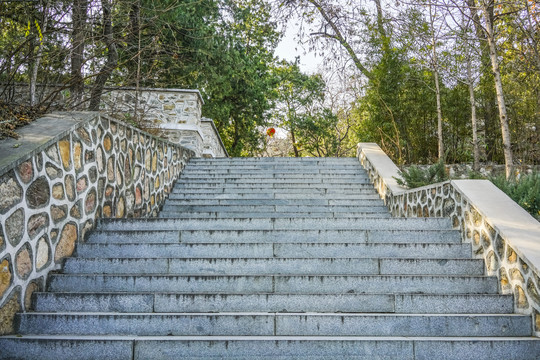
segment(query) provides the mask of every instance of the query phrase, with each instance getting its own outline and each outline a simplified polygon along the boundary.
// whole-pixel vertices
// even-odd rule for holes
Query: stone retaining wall
[[[451,217],[454,228],[461,230],[462,242],[471,243],[474,257],[484,259],[488,275],[498,276],[501,292],[507,294],[513,294],[516,312],[532,315],[537,335],[540,335],[540,224],[534,218],[487,180],[456,180],[408,190],[398,185],[394,178],[398,175],[398,168],[375,143],[360,143],[358,147],[358,157],[394,217]]]
[[[0,334],[13,333],[13,317],[15,312],[29,308],[32,292],[44,290],[48,273],[61,267],[62,261],[73,253],[77,243],[84,241],[86,232],[95,227],[97,220],[102,217],[143,217],[156,216],[161,206],[188,160],[195,155],[193,151],[148,134],[128,125],[98,113],[59,113],[37,120],[21,130],[19,140],[9,139],[2,142],[0,146],[1,161],[0,168]],[[59,124],[49,129],[54,135],[45,140],[41,137],[50,124]],[[59,133],[58,126],[67,124],[68,130]],[[16,153],[18,148],[26,150],[33,146],[33,151]]]
[[[149,128],[155,128],[162,135],[174,143],[193,150],[198,157],[228,157],[228,153],[223,144],[216,128],[211,119],[202,118],[202,107],[204,103],[199,90],[150,88],[118,87],[105,87],[101,100],[100,109],[108,114],[112,114],[115,118],[127,121],[136,117],[142,120],[143,125]],[[70,101],[69,90],[62,85],[38,85],[36,97],[40,102],[53,92],[57,92],[53,104],[58,107],[63,108]],[[18,103],[27,103],[28,96],[28,85],[12,85],[6,88],[4,84],[0,84],[0,98],[7,101]],[[88,102],[89,90],[85,90],[83,102],[78,107],[86,107]]]

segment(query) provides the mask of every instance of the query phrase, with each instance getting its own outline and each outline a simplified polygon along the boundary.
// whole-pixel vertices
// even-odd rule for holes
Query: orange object
[[[274,128],[269,128],[267,131],[267,135],[271,137],[273,137],[276,131]]]

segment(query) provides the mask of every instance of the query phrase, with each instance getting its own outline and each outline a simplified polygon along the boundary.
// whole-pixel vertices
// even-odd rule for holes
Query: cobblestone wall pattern
[[[360,161],[367,171],[370,178],[385,201],[393,216],[400,217],[451,217],[454,228],[461,231],[463,242],[471,243],[474,257],[484,259],[488,275],[497,276],[502,293],[514,295],[515,312],[533,315],[536,331],[540,332],[540,274],[535,272],[525,259],[521,258],[513,247],[497,230],[495,225],[490,223],[481,213],[450,181],[401,192],[395,194],[387,186],[376,168],[360,150],[358,156]]]
[[[94,227],[99,217],[145,217],[157,215],[160,207],[193,152],[157,138],[108,117],[98,115],[93,120],[86,122],[68,136],[54,143],[4,174],[0,178],[0,334],[12,331],[11,317],[16,310],[25,309],[29,306],[32,292],[44,289],[47,275],[51,270],[59,269],[63,259],[72,254],[77,242],[84,241],[86,232]]]

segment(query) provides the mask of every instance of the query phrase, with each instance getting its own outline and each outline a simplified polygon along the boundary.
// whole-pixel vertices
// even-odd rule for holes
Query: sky
[[[316,73],[318,65],[322,62],[322,57],[316,57],[313,52],[307,52],[299,42],[295,38],[298,32],[298,27],[293,20],[291,21],[284,36],[276,49],[275,53],[280,59],[284,59],[293,62],[297,56],[300,56],[300,68],[303,72],[311,74]]]

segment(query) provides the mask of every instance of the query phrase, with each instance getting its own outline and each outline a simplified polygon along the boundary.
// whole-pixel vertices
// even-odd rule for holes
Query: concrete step
[[[202,195],[210,194],[215,195],[228,194],[232,194],[241,196],[245,194],[295,194],[318,195],[322,196],[335,194],[342,195],[377,195],[373,187],[367,188],[358,188],[340,189],[320,187],[300,188],[286,188],[280,189],[255,187],[253,188],[215,188],[205,189],[201,188],[193,189],[173,189],[170,196],[175,195],[185,195],[190,194],[197,195],[201,194]]]
[[[213,176],[222,176],[226,177],[230,176],[235,177],[244,177],[257,176],[272,177],[310,175],[316,175],[324,178],[328,176],[333,177],[341,175],[346,176],[367,178],[367,174],[364,170],[359,168],[345,169],[328,168],[326,169],[316,167],[310,168],[302,167],[298,168],[294,167],[288,169],[284,168],[266,169],[259,168],[259,169],[232,168],[224,170],[212,169],[203,169],[186,167],[183,171],[181,177],[188,176],[196,176],[205,177],[210,175]]]
[[[248,212],[252,213],[259,212],[298,212],[311,213],[320,212],[325,213],[329,212],[350,213],[358,212],[369,213],[388,213],[388,209],[385,205],[375,206],[333,206],[307,205],[303,206],[299,205],[179,205],[165,204],[162,209],[161,213],[168,212],[176,212],[180,213],[195,212]]]
[[[322,192],[318,193],[314,192],[303,192],[299,191],[292,193],[284,193],[277,191],[279,192],[258,192],[252,193],[248,192],[244,193],[223,193],[219,194],[209,193],[204,193],[184,194],[172,193],[169,195],[169,199],[174,200],[186,200],[221,199],[232,199],[269,200],[275,199],[296,200],[312,199],[335,200],[356,200],[357,204],[362,201],[367,199],[372,200],[378,200],[379,196],[373,190],[365,194],[359,193],[354,194],[334,192],[328,193]]]
[[[507,360],[537,360],[540,352],[540,339],[530,337],[504,337],[496,338],[474,337],[443,338],[417,337],[351,337],[267,336],[263,337],[203,336],[179,337],[87,336],[74,337],[66,336],[26,336],[22,338],[14,336],[0,337],[0,348],[4,349],[0,357],[7,359],[24,358],[28,359],[55,360],[62,358],[77,360],[113,359],[124,360],[175,360],[180,358],[184,360],[199,360],[212,358],[246,360],[272,359],[281,360],[307,359],[314,360],[332,359],[377,360],[399,359],[404,360],[462,360],[469,357],[478,360],[502,359]]]
[[[189,160],[188,165],[197,164],[222,164],[230,166],[252,164],[285,164],[287,163],[299,166],[305,164],[318,164],[322,165],[327,164],[359,164],[359,160],[355,157],[333,158],[317,158],[313,157],[289,158],[281,157],[283,158],[255,157],[243,157],[241,158],[215,158],[211,159],[193,158]]]
[[[359,219],[371,217],[372,218],[391,218],[390,213],[376,212],[313,212],[280,212],[276,211],[266,212],[251,212],[247,211],[237,212],[187,212],[166,210],[160,212],[158,218],[217,218],[221,219],[234,218],[238,219],[245,218],[289,218],[293,217],[302,218],[359,218]]]
[[[350,180],[365,181],[367,178],[362,174],[344,174],[308,173],[300,173],[296,172],[284,173],[266,173],[240,174],[226,174],[204,173],[182,173],[179,179],[190,181],[193,179],[222,179],[226,181],[251,181],[259,179],[279,179],[283,180],[302,179],[310,179],[319,180],[324,183],[328,180]]]
[[[199,183],[195,184],[191,183],[177,183],[173,189],[173,192],[178,192],[200,190],[213,190],[217,191],[222,190],[231,191],[236,190],[240,191],[244,190],[257,188],[261,191],[273,191],[299,189],[303,190],[318,189],[318,191],[325,190],[373,190],[373,184],[356,184],[352,185],[348,184],[306,183],[261,183],[257,184],[253,183]]]
[[[264,230],[248,230],[244,231],[226,230],[194,230],[188,231],[166,230],[137,230],[131,231],[97,230],[90,233],[87,243],[113,244],[118,243],[237,243],[358,243],[450,243],[457,244],[461,243],[461,238],[458,230],[414,230],[410,231],[388,230],[278,230],[274,231]]]
[[[292,229],[297,230],[434,230],[451,229],[450,219],[444,218],[384,218],[364,219],[360,220],[352,218],[335,219],[291,218],[276,219],[272,218],[264,219],[259,218],[255,219],[170,219],[149,218],[145,219],[104,219],[100,220],[101,229],[106,230],[288,230]]]
[[[77,250],[77,257],[90,258],[98,257],[117,258],[214,258],[218,256],[222,258],[327,258],[368,258],[373,257],[412,258],[416,259],[427,258],[434,258],[445,259],[449,258],[466,259],[471,257],[471,244],[420,244],[412,243],[408,244],[360,243],[215,243],[184,243],[166,244],[154,243],[136,244],[120,244],[80,244]]]
[[[189,164],[184,168],[184,171],[194,171],[223,173],[246,172],[266,171],[271,172],[271,171],[280,172],[290,172],[297,171],[295,172],[312,171],[318,172],[341,171],[346,171],[367,173],[359,164],[311,165],[302,165],[286,164],[282,165],[270,164],[248,165],[236,165],[232,166],[220,165],[209,165],[199,164],[195,165]]]
[[[418,274],[447,275],[484,275],[484,262],[480,259],[404,259],[382,258],[259,258],[243,258],[239,259],[223,258],[190,258],[186,259],[170,258],[67,258],[63,269],[64,273],[79,274],[161,274],[220,275],[262,275],[285,274],[305,275],[312,274],[353,275],[366,274],[398,274],[409,275]]]
[[[513,295],[474,294],[440,295],[408,294],[282,294],[234,294],[224,293],[220,294],[146,293],[49,293],[36,293],[32,308],[36,311],[47,312],[129,312],[133,313],[158,312],[168,313],[189,312],[240,312],[244,311],[261,312],[312,312],[329,313],[333,312],[366,313],[439,314],[505,314],[514,312]]]
[[[237,313],[78,313],[71,313],[25,313],[16,315],[20,334],[75,335],[126,335],[149,336],[248,336],[431,336],[436,333],[439,337],[464,336],[471,337],[532,336],[531,316],[508,314],[485,315],[481,314],[454,314],[450,315],[438,314],[362,314],[276,313],[272,314],[247,312]]]
[[[203,293],[223,293],[248,294],[268,293],[291,294],[332,294],[351,293],[442,294],[498,294],[498,282],[496,277],[474,276],[467,276],[399,275],[301,275],[247,276],[243,275],[231,276],[224,275],[202,276],[176,275],[100,275],[70,274],[54,274],[49,277],[49,291],[62,292],[164,292]]]
[[[198,194],[210,193],[213,194],[232,193],[236,194],[253,193],[279,193],[308,194],[312,193],[327,194],[331,194],[335,193],[342,194],[372,194],[376,192],[372,186],[360,188],[361,187],[341,188],[326,187],[314,186],[307,187],[276,188],[260,187],[241,187],[243,188],[235,187],[231,188],[227,187],[205,188],[174,188],[171,194],[187,194],[191,193]]]
[[[342,177],[338,178],[326,178],[316,177],[286,179],[288,178],[268,178],[246,179],[240,178],[213,178],[209,179],[205,178],[192,178],[188,180],[181,178],[176,181],[176,186],[191,185],[215,185],[224,184],[230,186],[238,185],[238,186],[261,185],[266,184],[285,185],[289,184],[296,185],[312,185],[321,184],[329,186],[335,185],[344,186],[372,185],[371,181],[367,178],[361,178],[357,177],[346,179]]]
[[[339,206],[384,206],[383,201],[379,198],[371,198],[371,195],[370,198],[361,200],[348,200],[338,199],[338,200],[322,198],[318,199],[218,199],[214,198],[204,199],[168,199],[165,204],[165,206],[190,205],[224,205],[255,206]]]
[[[188,161],[188,165],[197,164],[197,165],[206,164],[220,164],[229,166],[239,164],[241,165],[256,164],[262,165],[267,164],[272,164],[291,163],[295,165],[318,164],[322,166],[326,164],[334,163],[335,164],[353,164],[360,165],[359,161],[356,157],[332,158],[316,158],[312,157],[298,158],[266,158],[244,157],[242,158],[206,158],[208,159],[193,158]]]

